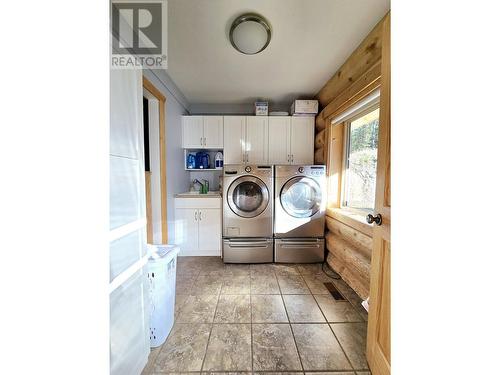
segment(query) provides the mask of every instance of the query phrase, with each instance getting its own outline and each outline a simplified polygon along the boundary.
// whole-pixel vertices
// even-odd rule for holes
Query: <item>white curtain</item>
[[[147,259],[144,171],[142,94],[142,70],[111,70],[110,83],[110,241],[109,251],[110,269],[109,289],[110,297],[110,374],[131,375],[140,374],[146,363],[149,353],[149,298],[145,267]]]

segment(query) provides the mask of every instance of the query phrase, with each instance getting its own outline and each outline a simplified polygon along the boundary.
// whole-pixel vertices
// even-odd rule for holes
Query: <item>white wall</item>
[[[212,191],[218,191],[219,189],[219,177],[222,176],[222,171],[189,171],[190,178],[190,182],[194,180],[194,179],[198,179],[201,183],[203,179],[208,180],[209,184],[209,190]],[[196,190],[199,190],[200,186],[198,184],[194,186]]]
[[[173,243],[175,234],[174,219],[174,195],[180,193],[188,191],[190,184],[189,172],[184,170],[184,153],[182,147],[182,115],[188,114],[188,104],[183,95],[170,79],[165,72],[157,70],[144,70],[143,74],[166,98],[166,143],[167,163],[166,167],[167,171],[167,210],[168,232],[169,243]]]
[[[194,103],[189,106],[189,110],[191,115],[201,114],[215,114],[238,115],[253,115],[255,111],[253,102],[249,103],[243,104],[216,104]],[[291,102],[289,103],[277,103],[269,102],[269,111],[290,111]]]

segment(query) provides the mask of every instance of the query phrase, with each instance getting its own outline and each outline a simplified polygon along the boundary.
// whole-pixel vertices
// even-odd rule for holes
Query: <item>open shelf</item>
[[[184,170],[189,171],[197,172],[210,171],[222,171],[222,169],[218,169],[214,168],[215,164],[215,156],[217,152],[221,152],[223,155],[223,149],[184,149]],[[187,168],[187,158],[188,154],[195,154],[198,152],[203,152],[208,154],[209,156],[209,164],[210,168],[203,169],[193,168]]]

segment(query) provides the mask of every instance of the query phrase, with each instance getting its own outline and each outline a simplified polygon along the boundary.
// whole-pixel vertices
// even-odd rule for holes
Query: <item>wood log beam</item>
[[[358,278],[365,281],[369,284],[370,274],[370,259],[364,255],[355,247],[351,244],[340,237],[336,236],[329,231],[326,236],[326,245],[329,252],[333,254],[343,262],[347,268],[357,275]]]
[[[316,134],[315,139],[315,149],[323,148],[325,144],[325,138],[326,132],[327,131],[323,130]]]
[[[332,235],[338,238],[341,238],[349,243],[365,256],[369,259],[371,256],[373,242],[372,238],[350,226],[347,225],[333,218],[326,216],[326,222],[328,230]]]
[[[315,164],[325,164],[324,148],[320,148],[316,150],[315,149],[314,160]]]

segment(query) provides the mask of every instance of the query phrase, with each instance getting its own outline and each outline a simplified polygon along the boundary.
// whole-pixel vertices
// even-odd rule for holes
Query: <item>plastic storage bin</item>
[[[163,344],[171,330],[174,322],[175,297],[176,279],[176,264],[179,248],[174,245],[148,245],[151,251],[151,255],[148,261],[148,276],[150,287],[150,347],[157,347]]]

